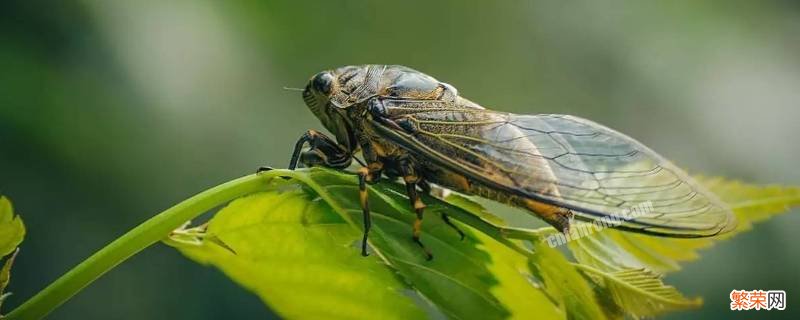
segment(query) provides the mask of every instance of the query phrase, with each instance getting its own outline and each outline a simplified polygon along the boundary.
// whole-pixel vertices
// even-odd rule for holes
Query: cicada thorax
[[[458,97],[456,89],[450,85],[439,81],[423,73],[403,66],[391,65],[369,65],[361,68],[362,72],[345,71],[344,77],[345,83],[358,84],[344,89],[344,93],[332,100],[341,104],[352,104],[348,109],[348,115],[358,136],[362,148],[374,153],[377,157],[391,163],[398,158],[405,158],[409,156],[407,151],[379,136],[367,123],[373,118],[390,119],[396,118],[392,115],[394,108],[411,110],[416,109],[425,109],[445,105],[454,105]],[[401,121],[400,124],[408,124]],[[352,76],[347,73],[352,72]]]

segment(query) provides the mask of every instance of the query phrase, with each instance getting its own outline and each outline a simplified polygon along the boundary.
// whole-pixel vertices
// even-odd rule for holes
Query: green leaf
[[[13,252],[22,241],[25,235],[25,227],[20,217],[14,215],[12,204],[6,197],[0,195],[0,257],[5,256]]]
[[[15,259],[18,252],[18,248],[6,259],[3,265],[0,269],[0,310],[2,310],[2,305],[4,301],[12,293],[6,293],[4,292],[10,281],[11,275],[11,269],[13,265]],[[4,317],[0,314],[0,319]]]
[[[264,193],[241,198],[220,211],[209,221],[205,237],[211,234],[231,250],[215,242],[187,240],[184,230],[177,241],[169,240],[191,259],[218,267],[235,281],[258,295],[277,312],[287,318],[314,318],[337,319],[364,318],[412,318],[497,319],[510,317],[552,319],[565,319],[564,308],[552,300],[532,273],[528,258],[506,240],[499,239],[487,229],[485,234],[463,223],[457,223],[468,236],[461,242],[457,233],[440,220],[441,213],[472,216],[461,209],[430,197],[423,198],[427,205],[422,240],[436,256],[432,261],[426,261],[422,252],[410,239],[414,217],[402,188],[393,183],[380,183],[369,187],[373,226],[370,234],[371,256],[361,258],[358,247],[361,237],[361,215],[355,176],[322,169],[293,171],[275,170],[266,174],[289,176],[289,180],[274,178]],[[584,294],[593,294],[583,278],[575,273],[559,281],[582,281]]]
[[[404,187],[386,181],[369,187],[373,226],[370,236],[371,257],[361,257],[359,253],[362,225],[356,178],[351,174],[317,168],[297,171],[273,170],[264,175],[269,180],[264,192],[235,200],[216,214],[207,224],[175,230],[166,241],[195,261],[217,267],[239,284],[258,295],[277,312],[287,318],[307,317],[333,319],[369,318],[435,318],[474,319],[527,318],[556,319],[620,319],[626,317],[646,317],[697,307],[702,301],[684,297],[676,289],[661,282],[659,274],[679,268],[679,262],[697,257],[696,250],[709,245],[716,239],[667,239],[607,230],[568,243],[577,263],[570,262],[563,253],[540,241],[550,232],[546,229],[527,230],[506,227],[478,203],[457,194],[447,197],[449,203],[424,195],[426,207],[422,240],[435,256],[434,261],[426,261],[422,252],[410,239],[414,213],[410,210]],[[800,199],[796,188],[759,188],[718,180],[703,181],[732,205],[743,223],[737,232],[749,228],[749,224],[785,209]],[[468,236],[460,242],[457,233],[439,219],[446,212]],[[533,243],[532,250],[525,248],[522,239]]]
[[[542,282],[545,291],[548,295],[560,308],[562,313],[567,314],[569,319],[603,319],[607,318],[602,310],[590,286],[586,281],[561,253],[549,247],[533,231],[526,233],[521,237],[532,241],[535,254],[528,255],[529,268]],[[483,206],[467,197],[456,194],[452,194],[445,199],[451,204],[466,210],[482,219],[502,223],[499,219],[489,214]],[[518,229],[509,229],[513,232],[522,231]]]
[[[734,232],[720,236],[726,238],[738,233],[751,230],[753,223],[761,222],[774,216],[786,212],[792,208],[800,205],[800,187],[773,186],[763,186],[749,185],[738,181],[719,178],[697,177],[700,182],[731,206],[739,222]]]
[[[626,313],[636,316],[651,316],[674,310],[688,309],[700,304],[700,300],[689,300],[679,294],[674,288],[663,285],[655,276],[680,269],[680,263],[698,258],[698,250],[710,246],[717,241],[751,229],[752,223],[760,221],[786,211],[791,207],[800,204],[800,188],[770,186],[766,187],[754,186],[718,178],[707,178],[699,177],[698,180],[731,206],[738,220],[737,228],[730,233],[711,238],[687,239],[660,238],[608,229],[568,242],[569,248],[578,262],[583,266],[581,270],[596,282],[602,291],[606,292],[614,298],[614,302]],[[639,289],[656,288],[661,295],[655,295],[647,290]],[[630,270],[640,270],[637,274]]]
[[[631,269],[614,272],[606,272],[583,265],[578,265],[579,269],[598,284],[601,295],[610,296],[615,304],[627,314],[635,318],[644,317],[652,317],[670,311],[686,310],[696,308],[702,304],[702,300],[698,298],[692,299],[685,298],[676,288],[664,284],[661,280],[661,276],[651,271],[644,269]]]
[[[542,278],[547,290],[558,302],[564,312],[570,315],[569,319],[606,319],[606,315],[604,314],[590,285],[566,259],[561,253],[549,247],[543,242],[536,242],[534,249],[536,253],[531,261],[531,266]]]
[[[236,254],[213,242],[199,242],[196,246],[185,240],[179,247],[184,254],[201,263],[215,265],[237,282],[257,294],[285,318],[353,319],[374,316],[390,318],[420,317],[423,309],[416,306],[411,296],[406,294],[407,286],[374,257],[363,259],[353,247],[353,238],[359,235],[337,215],[323,214],[331,209],[306,191],[296,186],[282,190],[280,181],[275,181],[275,190],[240,198],[221,210],[208,225],[207,233],[215,236],[235,250]]]
[[[14,260],[18,251],[17,247],[23,240],[25,233],[25,227],[20,217],[14,215],[13,208],[10,201],[5,196],[0,196],[0,258],[4,257],[10,254],[6,259],[0,271],[0,308],[3,302],[11,293],[4,293],[10,281],[11,270]]]

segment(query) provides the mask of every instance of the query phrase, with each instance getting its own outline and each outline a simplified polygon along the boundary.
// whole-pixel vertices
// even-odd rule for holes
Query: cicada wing
[[[389,111],[396,116],[401,115],[415,124],[415,132],[411,133],[373,121],[376,131],[423,159],[464,175],[488,187],[572,210],[577,218],[589,221],[603,220],[607,225],[643,233],[677,237],[698,237],[711,236],[731,230],[735,227],[735,219],[730,209],[713,194],[698,184],[682,170],[639,142],[623,134],[591,121],[567,115],[518,115],[482,109],[444,108],[423,109],[414,108],[399,108]]]

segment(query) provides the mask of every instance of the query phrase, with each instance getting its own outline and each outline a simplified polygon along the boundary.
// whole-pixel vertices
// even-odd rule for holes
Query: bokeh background
[[[568,113],[592,119],[623,131],[696,173],[725,176],[761,184],[800,184],[800,146],[800,1],[677,0],[656,3],[632,0],[502,1],[480,4],[461,1],[397,1],[382,3],[351,1],[97,1],[3,1],[0,5],[0,192],[10,196],[29,229],[16,265],[6,310],[13,308],[99,248],[157,212],[205,188],[251,172],[260,165],[285,166],[295,139],[307,128],[322,128],[295,92],[281,89],[285,86],[301,87],[317,71],[348,64],[383,63],[408,65],[454,85],[466,97],[494,109],[524,113]],[[195,265],[165,245],[156,245],[110,272],[51,315],[52,319],[203,319],[271,317],[260,301],[213,269]],[[704,296],[704,308],[667,318],[797,318],[800,304],[800,212],[795,210],[703,253],[702,259],[666,279],[690,296]],[[788,293],[788,311],[731,313],[728,308],[730,289],[785,289]]]

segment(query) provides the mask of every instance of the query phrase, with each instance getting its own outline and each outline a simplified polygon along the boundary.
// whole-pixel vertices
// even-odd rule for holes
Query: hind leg
[[[460,228],[454,224],[452,222],[447,214],[443,212],[441,215],[443,222],[455,231],[456,231],[459,236],[460,240],[464,240],[465,236],[464,232]],[[420,180],[417,184],[420,188],[426,194],[432,195],[432,189],[430,184],[424,180]],[[443,200],[444,200],[444,197],[437,197]]]

